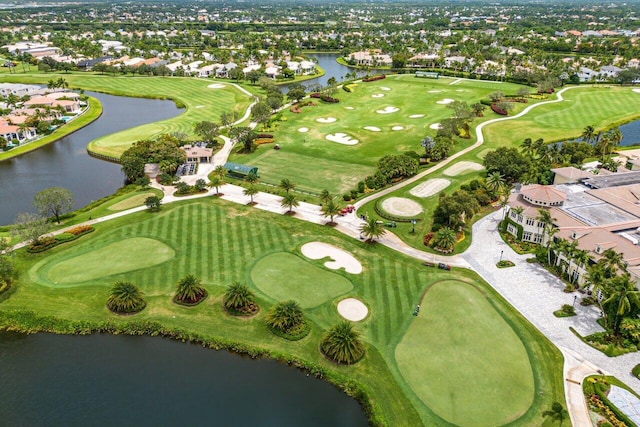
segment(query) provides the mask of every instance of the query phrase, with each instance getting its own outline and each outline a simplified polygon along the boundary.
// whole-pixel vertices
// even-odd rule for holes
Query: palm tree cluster
[[[345,320],[332,327],[323,336],[320,345],[321,352],[328,358],[339,364],[352,364],[357,362],[363,358],[365,354],[365,348],[359,333],[354,329],[354,325],[350,322]]]
[[[129,314],[136,313],[142,310],[146,307],[146,303],[143,297],[143,293],[133,282],[119,281],[115,283],[107,300],[107,308],[113,312],[120,314]]]
[[[205,288],[201,285],[201,280],[190,274],[179,280],[175,296],[174,301],[181,304],[192,305],[196,305],[206,298],[207,292]]]
[[[253,294],[246,285],[236,281],[229,286],[223,297],[223,304],[226,310],[232,314],[247,315],[255,314],[259,309],[258,305],[255,302],[255,298]]]
[[[296,301],[290,300],[288,301],[280,302],[271,307],[266,317],[266,322],[269,327],[285,334],[293,333],[306,325],[303,313],[299,305]]]
[[[218,165],[214,170],[210,177],[210,181],[207,185],[211,188],[215,188],[216,196],[220,196],[222,195],[219,191],[219,187],[223,186],[226,182],[225,178],[227,174],[227,170],[222,165]]]

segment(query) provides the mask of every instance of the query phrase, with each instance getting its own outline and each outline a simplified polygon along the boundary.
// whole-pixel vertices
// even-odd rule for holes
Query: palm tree
[[[247,182],[250,184],[256,184],[259,180],[259,179],[258,175],[254,172],[252,171],[246,175],[245,180]]]
[[[295,194],[288,194],[288,193],[282,198],[281,207],[287,207],[288,209],[287,213],[291,214],[292,212],[293,214],[293,208],[299,206],[299,203]]]
[[[304,316],[300,307],[296,301],[290,300],[288,301],[280,302],[271,307],[266,317],[266,322],[269,327],[287,333],[305,324]]]
[[[527,138],[522,142],[521,147],[521,149],[522,153],[528,155],[529,157],[533,157],[534,153],[533,146],[533,142],[531,138]]]
[[[590,257],[588,251],[581,249],[575,249],[573,256],[573,262],[577,265],[573,275],[571,278],[572,283],[578,278],[577,269],[581,267],[581,268],[586,270],[587,267],[591,258]]]
[[[142,310],[146,307],[146,303],[143,298],[143,294],[141,290],[134,285],[133,283],[124,281],[119,281],[115,283],[107,300],[107,308],[116,313],[121,313],[125,314],[138,312]]]
[[[376,238],[380,238],[385,232],[382,224],[377,221],[374,217],[369,217],[366,222],[360,225],[359,230],[360,232],[365,238],[373,243]]]
[[[254,202],[253,198],[257,193],[258,195],[259,191],[256,187],[255,185],[250,185],[249,187],[243,190],[243,194],[250,197],[250,203],[253,204]]]
[[[535,218],[538,222],[543,224],[543,241],[547,240],[546,241],[546,245],[548,254],[548,264],[551,265],[550,254],[550,243],[552,235],[551,231],[553,228],[553,222],[556,220],[551,215],[549,210],[542,208],[538,208],[538,216]]]
[[[322,204],[327,203],[328,201],[333,199],[333,197],[330,193],[328,189],[323,189],[319,197]]]
[[[495,194],[503,192],[505,187],[505,181],[503,175],[496,171],[488,175],[485,180],[485,184],[488,190]]]
[[[207,296],[207,290],[201,285],[201,280],[190,274],[179,280],[176,291],[175,300],[183,303],[192,304],[197,304]]]
[[[585,127],[581,135],[581,137],[585,142],[590,143],[593,141],[596,135],[595,130],[593,126],[590,125]]]
[[[320,350],[325,356],[340,364],[352,364],[358,362],[365,354],[365,348],[359,333],[354,330],[354,325],[350,322],[345,320],[334,326],[325,333],[320,344]]]
[[[606,249],[602,254],[601,262],[602,262],[604,268],[608,278],[615,276],[617,270],[621,271],[625,271],[626,267],[626,263],[624,262],[623,255],[619,253],[612,249]]]
[[[443,227],[436,232],[433,238],[433,243],[435,248],[441,250],[445,252],[451,252],[455,246],[456,240],[456,235],[455,231],[448,227]]]
[[[210,181],[208,185],[211,188],[215,188],[216,194],[218,196],[220,195],[219,191],[219,187],[225,184],[225,182],[224,177],[221,176],[217,174],[213,174],[215,175],[212,175]]]
[[[283,178],[278,186],[284,190],[285,190],[286,194],[289,194],[289,190],[291,190],[295,189],[295,184],[288,179],[284,178],[284,180]]]
[[[615,334],[618,334],[621,320],[628,314],[637,312],[640,308],[640,292],[630,278],[629,273],[617,276],[611,279],[608,291],[608,298],[601,303],[607,314],[607,319],[613,314],[614,321],[612,326]]]
[[[235,282],[230,286],[228,287],[224,295],[223,300],[224,307],[228,310],[234,312],[238,312],[246,314],[254,313],[257,309],[257,306],[254,300],[255,298],[253,294],[246,285],[239,282]]]
[[[219,165],[215,167],[213,173],[223,178],[227,175],[227,170],[223,165]]]
[[[334,220],[334,216],[338,214],[341,210],[341,207],[331,199],[329,201],[325,203],[322,207],[322,212],[323,216],[327,217],[328,215],[330,218],[330,223],[328,224],[333,224]]]
[[[561,426],[564,420],[569,414],[559,402],[554,402],[552,405],[552,409],[543,412],[542,416],[545,418],[549,416],[553,421],[559,421],[559,426]]]

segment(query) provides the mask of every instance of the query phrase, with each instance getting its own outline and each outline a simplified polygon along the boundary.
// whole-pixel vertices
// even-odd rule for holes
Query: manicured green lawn
[[[85,322],[110,321],[121,325],[132,320],[161,322],[165,326],[269,350],[318,365],[349,377],[364,385],[390,425],[448,425],[422,397],[405,377],[406,361],[397,359],[396,348],[408,331],[410,340],[415,319],[411,314],[415,305],[422,300],[424,292],[437,282],[455,277],[477,286],[525,345],[533,373],[535,391],[532,404],[514,425],[540,424],[542,412],[555,401],[563,401],[560,353],[472,272],[464,270],[449,272],[428,268],[385,247],[347,238],[335,230],[211,198],[164,205],[159,213],[141,212],[96,225],[96,232],[41,254],[17,253],[16,261],[23,273],[17,286],[0,298],[0,319],[15,315],[15,310],[32,310],[40,315]],[[273,253],[287,267],[299,262],[298,271],[320,277],[317,285],[334,287],[333,292],[319,294],[322,301],[304,310],[312,332],[301,341],[289,342],[270,333],[264,323],[265,312],[280,297],[261,291],[252,278],[252,272]],[[343,294],[363,300],[371,314],[356,326],[367,343],[368,352],[364,360],[353,366],[337,367],[323,358],[317,349],[323,331],[340,321],[336,306]],[[356,275],[326,269],[320,261],[307,261],[299,255],[301,245],[311,241],[327,242],[352,253],[363,265],[363,273]],[[131,280],[145,292],[148,307],[136,316],[120,317],[109,312],[104,305],[111,287],[116,280]],[[262,309],[253,319],[235,319],[224,313],[220,299],[227,286],[236,280],[246,283],[255,291]],[[176,306],[171,300],[177,281],[188,273],[201,278],[210,295],[201,305],[191,308]],[[485,338],[477,342],[470,327],[464,341],[469,351],[483,354],[487,345]],[[293,279],[280,269],[282,288],[317,286],[297,277]],[[424,351],[436,351],[433,361],[457,347],[443,337],[441,350],[425,347]],[[449,384],[443,383],[439,387],[461,393],[468,384],[453,376]],[[522,410],[521,403],[505,401],[502,412],[514,414]],[[136,267],[125,272],[120,266],[120,252],[127,255],[127,264]],[[463,320],[446,317],[457,325]],[[509,337],[502,324],[501,336]],[[494,384],[508,381],[497,377]],[[410,364],[422,363],[411,359]]]
[[[339,104],[328,104],[316,99],[312,99],[317,105],[302,108],[302,113],[283,112],[284,121],[279,123],[274,133],[276,142],[282,147],[278,152],[269,145],[260,146],[253,154],[234,154],[230,160],[258,167],[261,177],[267,181],[277,183],[283,178],[288,178],[303,187],[318,192],[325,188],[334,193],[342,193],[353,188],[357,182],[373,172],[380,157],[391,153],[395,154],[410,151],[423,152],[420,142],[425,135],[435,136],[437,131],[429,126],[451,116],[453,111],[444,104],[437,103],[446,99],[465,101],[470,105],[479,101],[490,93],[498,90],[514,95],[520,86],[513,84],[499,84],[476,81],[463,81],[455,85],[449,85],[455,80],[446,78],[435,80],[417,79],[410,75],[401,75],[374,82],[357,84],[352,94],[340,90],[333,96],[341,100]],[[326,135],[344,133],[360,142],[355,145],[345,145],[327,140]],[[397,112],[380,114],[387,107],[399,108]],[[323,118],[336,118],[334,123],[323,123],[316,121]],[[489,111],[482,120],[497,117]],[[379,128],[378,132],[365,129],[365,127]],[[309,128],[308,132],[300,132],[300,128]],[[391,130],[400,125],[402,130]],[[420,117],[410,118],[414,115],[424,115]]]
[[[318,306],[353,289],[353,284],[346,278],[338,274],[319,267],[293,254],[285,252],[278,252],[264,257],[258,260],[251,269],[251,280],[255,286],[267,296],[277,301],[282,301],[290,299],[297,300],[302,308],[310,308]]]
[[[163,99],[171,99],[187,109],[183,113],[173,118],[154,123],[143,125],[101,137],[89,144],[89,149],[103,155],[118,157],[135,141],[152,137],[165,133],[183,133],[195,138],[193,131],[194,124],[200,121],[219,121],[220,113],[235,111],[242,116],[251,101],[250,97],[236,88],[227,84],[225,88],[219,89],[207,88],[214,81],[207,79],[169,77],[141,77],[100,75],[89,73],[72,73],[70,74],[28,74],[2,75],[0,81],[5,82],[36,83],[42,84],[53,78],[62,77],[68,82],[70,87],[117,95]]]
[[[128,198],[119,201],[106,208],[110,211],[114,211],[115,212],[125,210],[139,206],[142,206],[147,198],[152,196],[156,196],[156,193],[149,191],[136,194]]]
[[[431,287],[422,301],[420,313],[413,321],[396,350],[396,360],[404,377],[422,401],[437,414],[453,424],[471,426],[488,426],[503,425],[518,418],[527,411],[534,397],[534,384],[530,362],[525,348],[519,337],[487,300],[485,296],[472,285],[456,280],[446,280]],[[469,345],[471,336],[474,345]]]

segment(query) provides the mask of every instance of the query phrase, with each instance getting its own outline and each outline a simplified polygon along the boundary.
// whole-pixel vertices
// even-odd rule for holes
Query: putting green
[[[396,350],[396,361],[403,376],[420,399],[439,416],[454,424],[464,426],[492,426],[505,424],[516,419],[526,412],[533,402],[534,392],[533,373],[526,350],[520,339],[480,291],[468,284],[457,280],[447,280],[436,284],[426,293],[419,315],[414,319]]]
[[[147,192],[145,193],[139,194],[132,197],[127,198],[116,203],[108,207],[108,210],[113,211],[119,211],[124,210],[143,205],[146,199],[151,196],[155,196],[154,192]]]
[[[345,277],[318,267],[292,254],[285,252],[280,252],[263,257],[255,264],[251,271],[251,279],[257,288],[270,297],[278,301],[294,299],[304,308],[310,308],[318,306],[337,296],[352,291],[353,284]]]
[[[173,249],[158,240],[142,237],[135,237],[109,244],[91,251],[80,254],[53,264],[43,273],[49,284],[67,286],[81,285],[85,282],[99,278],[151,267],[162,263],[174,257],[175,253]]]

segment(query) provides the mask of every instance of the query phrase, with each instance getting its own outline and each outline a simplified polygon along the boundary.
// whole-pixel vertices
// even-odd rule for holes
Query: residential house
[[[4,138],[7,142],[16,142],[20,144],[25,142],[36,137],[36,133],[35,129],[27,127],[22,127],[15,125],[10,124],[5,120],[0,119],[0,136]]]

